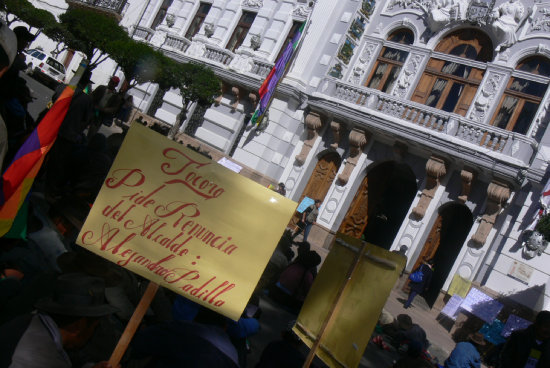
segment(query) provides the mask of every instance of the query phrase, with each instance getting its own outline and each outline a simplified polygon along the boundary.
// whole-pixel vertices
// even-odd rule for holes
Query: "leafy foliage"
[[[546,241],[550,241],[550,214],[544,214],[546,215],[542,215],[537,224],[535,230],[542,234],[544,238]]]

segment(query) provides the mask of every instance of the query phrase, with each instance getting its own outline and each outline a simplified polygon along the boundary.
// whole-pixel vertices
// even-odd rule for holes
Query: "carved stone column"
[[[303,144],[301,152],[295,158],[298,165],[299,166],[303,165],[309,153],[319,134],[319,131],[322,126],[321,116],[317,113],[311,112],[305,117],[305,121],[304,121],[307,132],[307,137]]]
[[[342,172],[338,177],[339,182],[343,185],[347,184],[349,180],[350,176],[354,169],[357,163],[359,157],[363,149],[367,142],[367,137],[364,131],[356,129],[353,129],[350,133],[349,137],[350,149],[349,156],[346,160],[345,166]]]
[[[332,121],[330,125],[333,135],[334,142],[330,145],[331,147],[335,149],[339,147],[340,139],[340,133],[341,125],[340,123],[336,121]]]
[[[485,213],[482,218],[479,226],[476,232],[472,237],[472,241],[479,247],[483,246],[486,240],[488,235],[491,230],[502,207],[506,203],[510,196],[510,189],[506,184],[493,181],[489,185],[487,191],[487,203]]]
[[[461,195],[457,197],[462,203],[466,203],[471,190],[471,186],[474,179],[475,174],[474,173],[471,169],[465,169],[461,170],[461,178],[462,186]]]
[[[416,207],[411,211],[418,219],[422,219],[424,217],[426,210],[434,196],[436,191],[440,184],[440,180],[446,173],[446,168],[445,161],[441,158],[432,155],[426,164],[426,172],[427,176],[426,181],[426,186],[422,192],[421,197]]]

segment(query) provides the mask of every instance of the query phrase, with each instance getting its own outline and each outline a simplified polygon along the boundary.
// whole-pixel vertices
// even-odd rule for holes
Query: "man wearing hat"
[[[483,335],[478,332],[468,335],[468,341],[458,343],[445,362],[444,367],[447,368],[481,368],[481,359],[479,349],[485,345],[485,341]]]
[[[77,350],[83,347],[92,336],[99,322],[100,318],[113,313],[116,309],[105,302],[104,291],[104,283],[102,279],[81,274],[66,274],[58,277],[52,297],[40,301],[36,304],[37,312],[32,318],[29,325],[19,340],[12,356],[10,368],[68,368],[73,366],[66,351]],[[111,366],[106,362],[101,362],[93,365],[93,368],[105,368]]]
[[[116,76],[112,76],[106,86],[104,85],[99,86],[93,91],[92,95],[95,111],[95,118],[88,131],[88,138],[90,138],[96,134],[102,123],[111,127],[113,119],[118,112],[123,102],[121,94],[117,93],[116,88],[121,80]]]

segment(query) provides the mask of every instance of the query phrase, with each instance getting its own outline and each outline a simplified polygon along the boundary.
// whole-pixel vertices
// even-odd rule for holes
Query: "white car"
[[[50,87],[55,88],[59,83],[64,83],[66,72],[65,67],[59,62],[53,58],[47,55],[41,50],[32,49],[25,51],[27,67],[26,72]]]

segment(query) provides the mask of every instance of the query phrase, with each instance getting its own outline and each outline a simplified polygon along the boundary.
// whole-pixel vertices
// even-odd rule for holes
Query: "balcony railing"
[[[120,15],[126,3],[126,0],[70,0],[77,5],[79,3],[98,8],[106,10],[112,11]]]
[[[400,121],[411,123],[426,129],[448,136],[448,139],[456,139],[478,147],[482,150],[487,150],[513,157],[522,161],[527,164],[534,151],[534,141],[526,136],[489,125],[475,122],[453,113],[449,113],[410,101],[402,100],[373,89],[351,85],[331,79],[326,79],[326,83],[321,83],[321,93],[335,99],[360,106],[394,118]]]
[[[134,37],[148,41],[151,39],[153,32],[154,31],[150,29],[145,27],[140,26],[136,26],[134,33]]]
[[[184,52],[186,51],[190,44],[190,42],[187,38],[178,36],[173,34],[167,34],[165,40],[164,47],[168,47]]]
[[[221,49],[211,45],[206,45],[206,51],[204,55],[204,58],[208,59],[215,62],[220,63],[224,65],[229,65],[234,57],[230,51],[223,49]]]
[[[257,75],[263,79],[263,78],[268,77],[267,76],[273,67],[273,65],[274,64],[263,61],[255,59],[253,61],[253,66],[250,72],[253,74]]]

